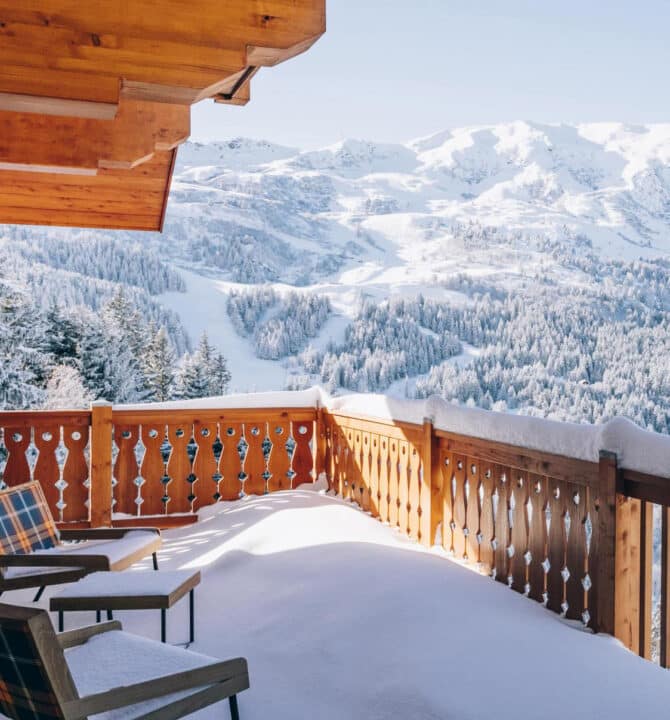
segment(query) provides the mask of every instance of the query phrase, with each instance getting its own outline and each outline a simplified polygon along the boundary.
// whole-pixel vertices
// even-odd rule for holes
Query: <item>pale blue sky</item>
[[[252,82],[252,99],[245,108],[223,106],[207,101],[193,108],[193,140],[210,140],[242,135],[303,147],[317,147],[348,137],[394,142],[403,141],[451,127],[524,119],[544,122],[621,121],[635,123],[670,122],[670,0],[359,0],[328,0],[328,31],[308,53],[274,68],[262,69]]]

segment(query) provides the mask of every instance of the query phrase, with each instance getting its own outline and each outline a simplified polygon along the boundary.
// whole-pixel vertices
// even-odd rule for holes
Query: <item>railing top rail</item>
[[[80,426],[89,425],[91,420],[91,410],[31,410],[29,411],[0,411],[0,427],[21,427],[51,425],[56,424],[76,426]]]
[[[118,425],[125,424],[162,423],[172,424],[177,423],[210,422],[259,422],[282,419],[298,422],[313,422],[317,416],[317,410],[313,407],[277,408],[270,407],[266,408],[234,408],[214,409],[210,408],[200,409],[150,409],[112,410],[112,421]]]
[[[670,479],[623,468],[619,472],[620,479],[618,491],[627,497],[634,498],[648,502],[670,507]]]
[[[381,418],[370,417],[360,414],[324,409],[323,413],[325,417],[331,417],[337,420],[340,425],[344,427],[376,433],[387,433],[408,439],[413,438],[421,440],[423,431],[423,425],[409,422],[392,420]]]
[[[598,463],[526,448],[509,444],[481,439],[436,429],[434,433],[441,447],[452,452],[477,458],[494,464],[511,467],[524,472],[536,474],[587,486],[596,485],[598,478]]]

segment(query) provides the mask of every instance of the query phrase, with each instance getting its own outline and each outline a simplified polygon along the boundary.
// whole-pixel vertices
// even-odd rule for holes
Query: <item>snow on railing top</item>
[[[182,409],[271,408],[322,407],[341,413],[350,413],[381,419],[421,424],[425,418],[430,418],[437,429],[597,463],[601,449],[616,453],[620,467],[670,478],[670,436],[645,430],[625,418],[617,417],[602,425],[580,424],[490,411],[453,404],[434,396],[423,400],[398,399],[378,394],[354,394],[332,397],[320,387],[313,387],[303,391],[282,391],[231,395],[201,399],[137,405],[114,406],[121,410]]]

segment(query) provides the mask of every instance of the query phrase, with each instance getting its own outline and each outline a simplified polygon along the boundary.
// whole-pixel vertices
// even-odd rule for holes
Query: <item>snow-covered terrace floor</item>
[[[196,593],[196,641],[191,649],[222,658],[241,655],[248,658],[252,688],[239,697],[242,720],[421,719],[496,720],[605,718],[609,720],[664,717],[670,704],[670,674],[628,652],[610,637],[589,634],[503,586],[410,541],[363,513],[354,505],[316,491],[302,489],[213,506],[202,510],[197,525],[165,532],[161,568],[200,568],[204,578]],[[158,611],[118,613],[127,630],[158,638]],[[187,633],[187,601],[183,602],[168,613],[169,638],[178,643]],[[67,615],[67,628],[94,621],[93,612]],[[199,718],[227,717],[227,704],[198,713]],[[30,592],[9,593],[2,600],[29,602]],[[112,665],[99,672],[115,673]],[[48,593],[40,604],[48,606]]]

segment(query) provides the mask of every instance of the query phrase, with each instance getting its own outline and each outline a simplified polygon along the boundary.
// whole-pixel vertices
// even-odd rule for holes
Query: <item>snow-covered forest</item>
[[[0,249],[0,407],[5,409],[85,407],[94,399],[127,402],[199,397],[226,392],[230,378],[223,355],[203,336],[192,354],[190,338],[178,315],[162,306],[154,297],[154,293],[183,290],[182,277],[150,251],[104,240],[52,242],[38,239],[33,242],[4,243]],[[61,266],[78,269],[65,271]]]
[[[298,353],[305,345],[309,339],[316,337],[332,311],[330,300],[326,296],[309,293],[290,292],[282,295],[269,287],[261,287],[254,290],[230,293],[227,303],[227,312],[237,332],[241,335],[251,337],[256,357],[274,360]]]

